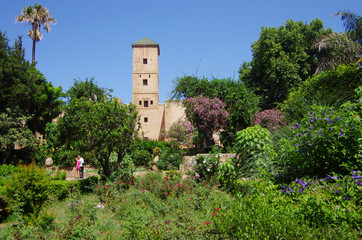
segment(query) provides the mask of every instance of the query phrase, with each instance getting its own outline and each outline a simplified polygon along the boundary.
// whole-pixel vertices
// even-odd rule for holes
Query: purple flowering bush
[[[361,118],[362,108],[360,101],[353,103],[348,102],[337,109],[332,109],[320,108],[316,111],[312,112],[299,123],[295,123],[291,128],[292,136],[290,140],[284,142],[284,148],[287,156],[285,161],[282,161],[282,165],[286,166],[287,171],[294,170],[293,175],[297,177],[306,176],[312,177],[317,176],[324,176],[333,173],[345,175],[349,173],[351,169],[362,169],[362,122]]]

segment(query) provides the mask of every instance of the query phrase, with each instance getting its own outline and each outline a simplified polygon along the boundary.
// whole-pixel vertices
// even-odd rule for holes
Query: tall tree
[[[40,29],[42,25],[47,32],[49,34],[51,27],[50,28],[50,23],[55,23],[56,21],[51,15],[48,9],[45,7],[39,4],[35,4],[34,6],[28,6],[24,8],[20,15],[16,17],[16,21],[14,22],[26,22],[30,23],[32,27],[27,34],[33,41],[32,52],[32,63],[35,63],[35,54],[36,42],[40,41],[43,37]]]
[[[353,39],[360,44],[362,44],[362,18],[359,14],[349,11],[340,11],[336,13],[335,16],[341,16],[341,19],[345,28],[345,31],[351,33]]]
[[[14,109],[16,108],[25,115],[29,115],[32,117],[28,120],[27,124],[30,130],[34,132],[44,133],[46,123],[49,122],[60,114],[63,101],[59,98],[63,96],[61,87],[56,88],[49,82],[46,79],[41,72],[40,72],[24,58],[24,51],[20,37],[16,40],[13,46],[9,46],[9,41],[4,34],[0,32],[0,112],[5,112],[7,108]]]
[[[340,11],[335,14],[335,16],[341,16],[341,19],[345,28],[345,33],[337,34],[339,33],[331,33],[324,35],[316,40],[312,46],[312,48],[316,49],[320,52],[319,63],[316,73],[318,74],[325,70],[330,70],[335,69],[338,65],[343,64],[347,65],[348,64],[357,61],[358,57],[362,52],[362,17],[355,13],[348,11]],[[362,58],[358,61],[360,62]]]
[[[254,89],[256,93],[262,97],[261,102],[262,109],[270,109],[276,106],[278,102],[282,102],[287,96],[290,90],[298,85],[314,73],[317,66],[316,57],[318,51],[310,48],[314,41],[323,34],[329,31],[324,30],[322,20],[316,19],[309,24],[298,21],[288,20],[285,25],[278,28],[270,27],[263,27],[258,40],[252,44],[253,57],[250,63],[244,63],[239,70],[240,76],[240,80],[245,83],[247,87]]]
[[[87,163],[100,167],[104,176],[110,177],[112,172],[118,169],[126,153],[129,152],[138,134],[139,125],[138,116],[135,105],[125,105],[114,99],[109,95],[109,91],[96,85],[92,79],[92,85],[88,80],[84,82],[75,81],[74,86],[67,92],[71,97],[66,107],[64,116],[59,118],[55,127],[57,132],[53,147],[54,146],[62,151],[71,151],[75,153],[82,153]],[[65,155],[59,151],[59,160],[55,155],[55,160],[59,164],[63,164],[58,161],[74,160]],[[114,162],[109,159],[112,152],[118,153],[118,158]]]
[[[340,34],[336,33],[332,33],[325,35],[315,41],[311,48],[318,49],[319,53],[319,62],[318,66],[316,70],[316,74],[318,74],[325,70],[333,70],[338,66],[342,64],[347,65],[351,63],[355,63],[358,58],[357,56],[362,53],[362,45],[352,39],[349,34],[343,33]]]

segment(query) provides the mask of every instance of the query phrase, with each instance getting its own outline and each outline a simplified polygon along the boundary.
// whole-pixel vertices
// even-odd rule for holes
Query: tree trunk
[[[36,44],[36,40],[33,40],[32,53],[32,64],[36,65],[34,64],[36,64],[35,61],[35,52]]]

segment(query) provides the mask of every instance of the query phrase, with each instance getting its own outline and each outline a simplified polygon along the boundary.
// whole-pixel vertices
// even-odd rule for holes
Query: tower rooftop
[[[158,49],[158,55],[160,55],[160,51],[159,44],[146,37],[132,44],[132,48],[135,47],[157,47]]]

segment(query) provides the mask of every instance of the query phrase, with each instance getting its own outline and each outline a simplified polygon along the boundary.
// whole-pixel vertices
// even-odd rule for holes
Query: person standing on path
[[[80,178],[84,178],[84,159],[79,155],[78,154],[78,158],[80,169],[79,174]]]
[[[79,175],[80,167],[80,162],[78,157],[75,158],[76,167],[77,175]]]

